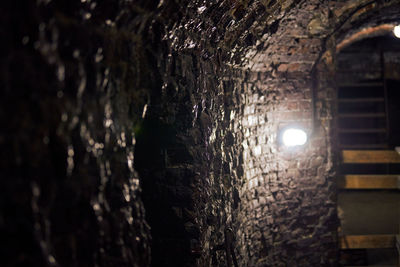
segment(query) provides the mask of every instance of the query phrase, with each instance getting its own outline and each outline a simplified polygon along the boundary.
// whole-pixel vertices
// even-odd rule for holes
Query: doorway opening
[[[400,146],[400,40],[388,35],[364,39],[355,43],[344,49],[337,55],[336,75],[337,87],[337,124],[338,144],[341,154],[341,161],[338,180],[338,212],[341,226],[339,230],[340,262],[341,266],[356,265],[366,266],[387,265],[399,266],[399,253],[396,248],[396,237],[400,232],[400,195],[399,191],[400,155],[396,151],[396,147]]]

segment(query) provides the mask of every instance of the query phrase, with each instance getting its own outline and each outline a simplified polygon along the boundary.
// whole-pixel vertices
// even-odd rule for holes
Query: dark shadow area
[[[400,144],[400,120],[399,116],[400,106],[400,75],[399,71],[400,53],[400,40],[391,36],[384,36],[380,37],[368,38],[353,44],[342,51],[338,56],[337,71],[338,93],[338,134],[340,147],[346,149],[392,149]]]
[[[137,127],[136,132],[137,140],[135,148],[135,168],[139,172],[142,190],[142,198],[146,212],[146,219],[151,228],[152,242],[151,240],[152,262],[152,266],[189,266],[191,258],[190,243],[191,235],[199,237],[195,227],[190,233],[190,227],[185,227],[185,210],[190,210],[193,204],[192,199],[192,192],[190,188],[190,180],[193,174],[183,166],[193,160],[183,144],[178,143],[176,135],[176,131],[171,125],[167,125],[156,119],[146,119]]]

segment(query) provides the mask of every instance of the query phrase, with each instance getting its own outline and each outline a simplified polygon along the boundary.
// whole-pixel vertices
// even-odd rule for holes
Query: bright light
[[[289,147],[294,146],[300,146],[305,144],[307,140],[307,135],[305,131],[300,129],[290,128],[285,130],[284,131],[282,135],[282,141],[284,145]]]
[[[394,35],[398,38],[400,38],[400,25],[398,25],[394,27],[393,31]]]

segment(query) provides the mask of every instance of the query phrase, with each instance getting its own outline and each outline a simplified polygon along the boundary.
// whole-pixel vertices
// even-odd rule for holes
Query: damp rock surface
[[[30,1],[2,1],[0,65],[1,126],[0,131],[0,226],[4,266],[225,266],[236,263],[240,266],[335,266],[337,254],[336,240],[335,155],[332,127],[335,114],[333,76],[335,42],[346,37],[347,32],[380,12],[400,5],[396,0],[371,4],[367,1],[221,1],[91,1]],[[286,151],[277,144],[280,127],[293,123],[305,127],[313,136],[304,150]]]

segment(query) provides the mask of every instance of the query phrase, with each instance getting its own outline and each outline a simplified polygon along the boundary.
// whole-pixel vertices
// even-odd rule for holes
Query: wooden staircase
[[[372,174],[345,174],[338,178],[338,188],[342,190],[396,190],[400,189],[400,175]],[[339,246],[341,250],[370,249],[384,249],[397,248],[397,251],[399,259],[397,265],[393,266],[400,266],[400,226],[399,229],[399,233],[395,234],[363,235],[344,235],[339,232]],[[400,155],[398,152],[390,150],[343,150],[341,154],[341,164],[361,164],[362,166],[366,164],[396,164],[400,163]]]
[[[399,252],[399,237],[400,229],[396,230],[394,220],[398,222],[397,214],[400,214],[400,207],[396,207],[400,202],[398,197],[400,184],[400,156],[396,151],[392,150],[394,146],[400,145],[400,81],[394,81],[390,73],[394,68],[398,69],[398,65],[393,65],[391,52],[400,50],[400,44],[387,37],[376,37],[359,41],[344,49],[337,55],[336,68],[337,98],[337,112],[336,129],[338,146],[341,153],[340,176],[337,181],[339,191],[338,198],[338,209],[343,225],[341,233],[339,229],[339,245],[341,252],[349,252],[350,256],[355,255],[357,260],[363,257],[372,259],[371,255],[378,255],[380,260],[387,253],[377,254],[375,250],[390,250],[392,259],[396,245]],[[365,260],[361,265],[367,265],[372,263]],[[387,260],[378,261],[379,262],[395,262]],[[342,264],[348,266],[355,263]],[[395,213],[390,209],[397,209]],[[363,222],[369,220],[374,222]]]

